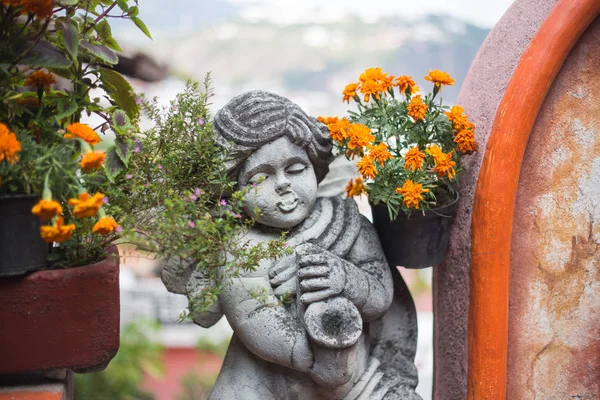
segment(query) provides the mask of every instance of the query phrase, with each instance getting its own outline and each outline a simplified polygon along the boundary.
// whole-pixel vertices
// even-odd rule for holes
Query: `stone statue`
[[[252,243],[279,238],[282,229],[289,232],[287,240],[294,249],[292,256],[261,263],[256,270],[224,283],[219,300],[212,309],[194,315],[194,322],[205,327],[213,326],[224,313],[234,332],[222,369],[210,396],[211,400],[420,399],[414,390],[418,381],[414,360],[417,334],[416,315],[412,298],[398,271],[389,267],[382,252],[377,234],[369,221],[359,213],[355,201],[339,197],[317,197],[317,185],[328,173],[332,147],[326,126],[305,114],[297,105],[280,96],[262,91],[251,91],[233,99],[214,116],[214,129],[220,144],[229,148],[232,156],[227,165],[229,172],[241,187],[252,186],[245,199],[245,212],[257,221],[249,236]],[[173,277],[167,264],[163,271],[163,280],[170,291],[190,295],[207,284],[199,272],[191,272],[183,283]],[[258,216],[254,215],[255,208],[262,210]],[[258,299],[256,293],[266,294]]]

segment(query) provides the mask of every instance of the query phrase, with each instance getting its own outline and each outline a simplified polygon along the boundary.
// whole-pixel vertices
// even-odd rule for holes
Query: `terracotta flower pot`
[[[106,259],[93,265],[65,269],[37,271],[24,276],[0,278],[0,371],[0,375],[21,373],[59,368],[66,368],[76,372],[89,372],[105,368],[116,353],[119,347],[120,300],[119,291],[119,259],[116,247],[111,247]]]
[[[40,269],[46,266],[49,246],[40,236],[40,219],[30,212],[40,197],[33,195],[8,195],[0,197],[0,276],[20,275],[30,271]]]
[[[378,233],[386,258],[391,266],[403,266],[407,268],[426,268],[441,263],[444,259],[447,253],[450,235],[450,226],[457,206],[458,198],[452,203],[443,207],[425,211],[413,211],[409,218],[402,211],[394,221],[390,221],[387,206],[382,204],[372,205],[373,223]]]

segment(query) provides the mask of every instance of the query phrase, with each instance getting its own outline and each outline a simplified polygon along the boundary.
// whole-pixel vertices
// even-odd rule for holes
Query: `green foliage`
[[[120,347],[117,354],[104,371],[93,373],[75,375],[75,400],[105,400],[109,399],[130,400],[151,400],[155,397],[150,393],[143,391],[140,386],[145,373],[155,376],[161,376],[163,369],[162,358],[162,347],[152,339],[152,335],[157,333],[158,325],[144,320],[137,320],[128,324],[121,332]]]
[[[143,101],[143,108],[153,123],[153,127],[139,135],[132,144],[133,150],[129,151],[130,144],[117,142],[116,147],[110,150],[107,167],[115,184],[106,188],[113,204],[110,211],[118,217],[124,227],[127,239],[143,250],[157,255],[168,262],[169,268],[184,272],[190,266],[202,272],[214,285],[190,300],[190,312],[210,306],[217,299],[222,281],[254,269],[262,259],[277,257],[289,251],[283,239],[251,246],[243,236],[253,225],[253,220],[244,216],[242,207],[245,191],[236,190],[236,183],[225,174],[224,162],[228,154],[215,142],[208,107],[212,94],[209,75],[204,83],[205,90],[200,92],[198,83],[188,82],[184,91],[176,96],[168,107],[160,107],[156,99]]]

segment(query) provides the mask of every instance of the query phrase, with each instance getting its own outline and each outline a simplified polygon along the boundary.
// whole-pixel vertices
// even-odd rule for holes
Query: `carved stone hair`
[[[313,165],[318,183],[322,180],[329,170],[329,164],[333,159],[331,142],[327,127],[316,119],[307,115],[299,106],[287,99],[275,94],[258,90],[254,90],[240,95],[232,99],[220,110],[215,114],[213,127],[217,141],[222,147],[229,149],[229,155],[226,165],[229,174],[233,179],[237,179],[239,170],[243,163],[251,154],[262,146],[284,136],[288,138],[291,142],[305,149],[310,160]]]

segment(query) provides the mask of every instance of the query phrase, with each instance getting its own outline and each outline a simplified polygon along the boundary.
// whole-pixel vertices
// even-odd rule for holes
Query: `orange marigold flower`
[[[9,163],[14,165],[18,161],[19,157],[18,154],[21,150],[21,144],[14,133],[10,131],[8,127],[4,124],[0,122],[0,162],[5,160]]]
[[[326,125],[337,122],[340,119],[337,117],[324,117],[320,116],[316,119],[322,123]]]
[[[381,68],[369,68],[362,73],[359,78],[360,86],[359,90],[364,96],[364,101],[367,103],[372,95],[378,100],[380,99],[380,93],[386,94],[386,92],[392,85],[393,76],[389,76],[383,72]]]
[[[417,95],[413,97],[412,96],[411,101],[408,105],[408,115],[416,122],[419,120],[424,120],[426,113],[427,109],[427,105],[421,101],[421,95]]]
[[[23,8],[23,13],[33,14],[37,18],[41,20],[49,17],[52,15],[53,7],[53,0],[21,0]]]
[[[444,112],[450,122],[452,123],[454,130],[458,131],[468,129],[473,129],[476,127],[468,119],[466,115],[463,114],[464,110],[462,107],[454,105],[449,112]]]
[[[57,202],[53,200],[47,200],[41,199],[31,210],[32,214],[39,216],[43,220],[48,220],[53,218],[58,215],[62,214],[63,210],[62,206]]]
[[[346,85],[342,93],[343,95],[343,102],[345,102],[349,103],[349,100],[354,98],[356,96],[356,92],[359,88],[359,84],[357,83],[353,83]]]
[[[391,153],[387,150],[388,146],[384,143],[383,142],[371,148],[370,153],[371,156],[375,159],[382,165],[389,159],[393,157]]]
[[[411,76],[404,75],[395,78],[394,86],[398,87],[401,94],[405,94],[408,89],[412,95],[420,90]]]
[[[66,129],[69,133],[64,134],[64,138],[79,138],[87,142],[88,144],[93,145],[101,142],[101,140],[95,131],[86,124],[78,123],[73,123],[68,125]]]
[[[45,89],[49,89],[51,85],[57,83],[53,75],[43,70],[37,70],[28,75],[25,81],[24,86],[42,87]]]
[[[406,180],[401,188],[396,188],[396,192],[403,196],[403,204],[408,208],[412,208],[419,209],[419,203],[424,200],[422,194],[430,191],[428,189],[424,189],[421,184],[413,182],[412,180]]]
[[[364,184],[363,180],[359,177],[354,180],[354,184],[352,179],[350,180],[345,189],[348,197],[352,197],[361,195],[364,193],[366,193]]]
[[[357,164],[358,170],[364,179],[374,179],[378,172],[373,162],[373,159],[369,156],[364,156]]]
[[[427,147],[426,152],[435,159],[436,158],[444,155],[443,151],[441,149],[438,145],[434,144]]]
[[[82,193],[78,195],[78,199],[71,198],[68,202],[70,206],[74,206],[73,212],[77,217],[81,218],[94,216],[98,211],[102,205],[105,195],[98,192],[91,198],[88,193]]]
[[[407,170],[411,169],[414,170],[419,170],[422,168],[425,156],[425,154],[419,151],[418,146],[415,146],[406,153],[404,157],[405,160],[404,167]]]
[[[62,216],[57,218],[55,225],[49,226],[41,226],[40,231],[41,236],[47,243],[56,242],[64,242],[72,236],[73,232],[77,227],[73,224],[67,225],[63,225],[64,221]]]
[[[21,0],[2,0],[2,3],[7,6],[19,6],[21,2]]]
[[[347,119],[343,118],[339,120],[328,124],[328,130],[329,128],[331,138],[336,141],[341,142],[350,135],[350,130],[351,124]]]
[[[349,125],[349,132],[348,136],[350,140],[347,147],[351,150],[357,148],[363,149],[363,147],[370,148],[375,138],[371,133],[370,129],[367,126],[357,123]]]
[[[103,235],[107,235],[113,232],[118,226],[117,222],[111,217],[103,217],[97,222],[92,229],[92,233],[97,233]]]
[[[471,153],[478,150],[478,145],[475,139],[474,130],[460,130],[456,135],[453,142],[457,143],[457,151],[464,153]]]
[[[454,85],[455,82],[453,78],[451,78],[449,74],[445,72],[437,70],[429,70],[428,75],[424,77],[424,79],[433,82],[435,86],[440,90],[442,86],[447,85]]]
[[[104,163],[106,156],[104,152],[96,151],[92,151],[84,154],[81,160],[81,168],[87,172],[98,169]]]
[[[369,80],[361,84],[360,91],[364,96],[364,101],[367,102],[369,101],[371,96],[374,96],[378,100],[380,100],[380,93],[384,90],[381,84],[374,80]]]
[[[435,166],[433,171],[441,178],[446,175],[449,180],[451,180],[455,177],[456,173],[453,167],[457,164],[452,160],[452,151],[446,154],[440,151],[441,152],[434,156],[434,160]]]

